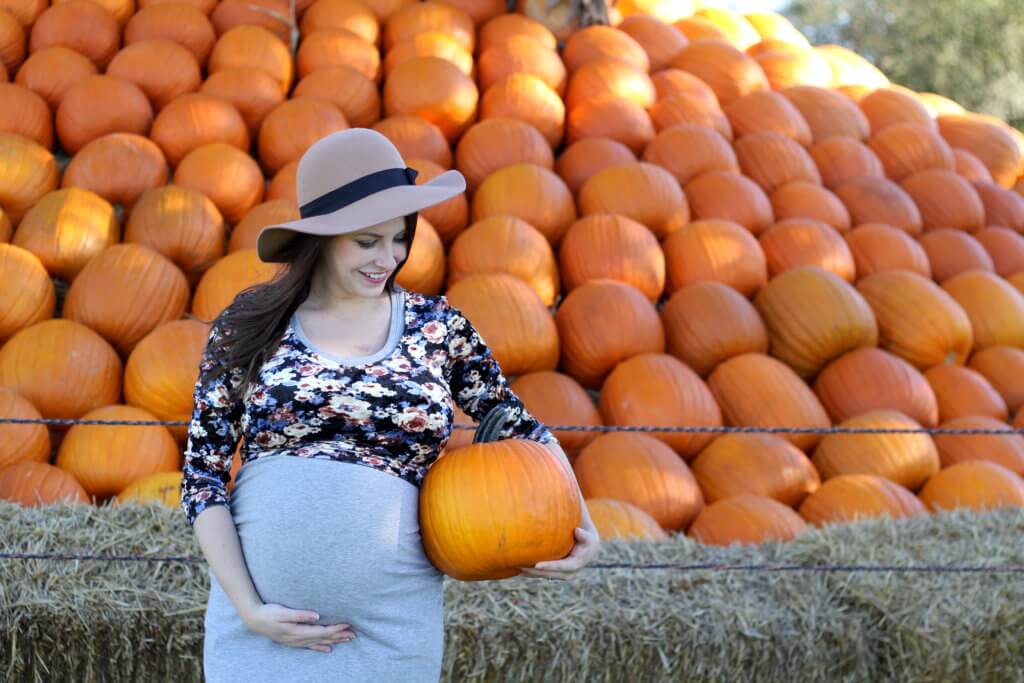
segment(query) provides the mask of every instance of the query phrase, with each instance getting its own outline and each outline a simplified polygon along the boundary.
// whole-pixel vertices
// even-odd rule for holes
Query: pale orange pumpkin
[[[945,468],[961,462],[972,461],[985,461],[997,463],[1019,475],[1024,474],[1024,437],[1019,434],[1004,434],[935,434],[933,438],[938,451],[942,467]],[[953,418],[938,425],[943,429],[961,429],[1006,430],[1006,421],[990,417],[976,415]]]
[[[558,363],[560,345],[559,332],[553,317],[534,290],[519,278],[505,273],[478,273],[466,276],[447,290],[446,295],[451,304],[462,311],[479,333],[505,373],[513,375],[542,370],[554,370]]]
[[[988,168],[994,182],[1005,188],[1012,188],[1020,174],[1023,154],[1009,131],[1003,126],[976,114],[958,114],[940,115],[936,119],[940,134],[952,147],[964,149],[977,157]]]
[[[559,559],[567,555],[575,543],[574,529],[580,524],[582,500],[571,473],[547,448],[535,442],[521,439],[506,439],[469,445],[448,451],[431,466],[419,493],[419,516],[424,549],[433,564],[446,574],[460,581],[494,580],[519,575],[519,567],[531,566],[540,561]],[[478,520],[488,520],[482,527]]]
[[[52,118],[49,106],[42,96],[21,85],[0,82],[0,99],[5,103],[0,113],[0,130],[21,135],[30,139],[48,149],[52,148],[54,140]]]
[[[976,181],[971,184],[983,203],[986,225],[1002,226],[1019,233],[1024,231],[1024,197],[1017,193],[999,186],[992,182],[982,181]]]
[[[919,498],[931,511],[963,509],[982,511],[1008,507],[1024,507],[1024,479],[998,463],[983,461],[969,461],[959,463],[946,468],[934,475],[920,491]]]
[[[857,105],[842,95],[830,89],[808,85],[799,85],[783,89],[779,92],[797,108],[810,128],[814,142],[819,143],[831,137],[849,137],[859,141],[865,141],[870,135],[870,125],[867,118]]]
[[[571,110],[566,119],[566,141],[570,144],[590,137],[607,138],[620,142],[628,147],[635,154],[639,154],[655,135],[655,129],[650,115],[642,106],[629,100],[617,98],[613,99],[598,99],[582,103]]]
[[[56,110],[64,94],[71,86],[85,78],[97,74],[97,68],[87,57],[63,45],[55,45],[40,49],[29,56],[19,69],[14,80],[19,84],[40,95],[47,103],[52,111]]]
[[[386,22],[383,38],[383,47],[388,50],[398,43],[405,41],[417,33],[432,31],[444,32],[456,39],[468,52],[473,53],[475,48],[475,27],[472,17],[461,9],[437,2],[416,2],[404,6],[393,13]]]
[[[924,231],[943,228],[959,229],[973,232],[984,226],[985,220],[984,206],[972,185],[950,169],[929,169],[916,172],[904,178],[900,183],[901,188],[912,198],[920,212]]]
[[[151,248],[170,260],[181,269],[190,285],[194,286],[205,271],[223,255],[225,228],[223,217],[213,202],[198,190],[176,185],[168,185],[145,191],[134,205],[125,228],[124,239],[125,243],[135,243]]]
[[[337,66],[319,69],[307,75],[299,82],[293,92],[293,97],[305,97],[325,100],[339,108],[351,127],[370,127],[381,119],[381,101],[379,92],[373,81],[358,71],[348,66]]]
[[[173,40],[191,52],[201,67],[205,66],[216,41],[217,35],[208,16],[196,7],[183,3],[169,3],[151,4],[142,8],[130,18],[124,29],[124,42],[126,46],[145,40],[162,39]]]
[[[812,142],[811,130],[803,116],[796,107],[780,94],[770,91],[755,91],[737,99],[722,109],[728,118],[735,135],[740,138],[748,134],[761,131],[774,132],[790,138],[807,148]]]
[[[155,500],[173,510],[180,510],[181,489],[183,476],[182,471],[159,472],[141,477],[127,486],[113,498],[112,504],[116,506],[130,502],[142,504]]]
[[[576,204],[571,193],[559,176],[549,169],[530,163],[518,163],[509,165],[489,175],[477,189],[473,197],[471,206],[473,222],[498,214],[509,214],[525,221],[543,233],[553,246],[557,246],[572,223],[577,219]]]
[[[1024,350],[1015,347],[1001,346],[991,346],[971,354],[968,367],[982,374],[1005,401],[1009,414],[1016,416],[1024,402]]]
[[[660,313],[665,330],[667,352],[681,360],[704,378],[721,362],[736,355],[752,352],[768,353],[768,337],[763,322],[751,303],[733,288],[718,282],[706,281],[691,284],[676,291],[663,306]]]
[[[248,288],[268,281],[276,277],[283,268],[281,264],[262,262],[254,249],[244,249],[229,254],[218,260],[204,272],[195,289],[191,307],[192,314],[198,319],[205,322],[212,322],[226,306],[232,302],[238,293]]]
[[[17,225],[27,211],[35,206],[45,194],[56,188],[59,181],[59,170],[53,154],[45,148],[19,135],[0,131],[0,204],[6,217],[12,224]]]
[[[796,506],[809,494],[813,493],[821,484],[819,476],[806,455],[786,440],[770,434],[746,434],[734,433],[717,436],[692,462],[691,468],[708,503],[738,495],[750,494],[767,496],[789,506]]]
[[[565,97],[566,106],[570,112],[577,107],[590,101],[607,98],[621,99],[630,101],[645,109],[650,108],[655,102],[655,90],[650,78],[645,71],[621,59],[604,57],[587,62],[574,71],[569,81]]]
[[[229,144],[222,142],[212,142],[193,149],[181,161],[175,171],[173,181],[176,185],[193,189],[209,197],[227,222],[236,223],[254,206],[263,199],[265,181],[259,165],[248,154]]]
[[[685,187],[691,180],[705,173],[719,171],[740,173],[739,165],[734,151],[725,139],[705,126],[689,124],[678,124],[663,130],[644,148],[642,155],[642,160],[662,167],[674,176],[681,186]]]
[[[770,89],[770,85],[764,72],[755,60],[735,47],[715,41],[694,41],[681,50],[671,62],[671,67],[686,71],[700,78],[708,84],[715,93],[720,104],[724,107],[743,96],[753,92]]]
[[[727,220],[698,220],[668,236],[662,243],[667,269],[666,292],[671,295],[679,289],[697,282],[712,281],[720,282],[734,288],[744,296],[751,297],[767,283],[767,266],[763,250],[749,230],[737,223]]]
[[[545,306],[553,306],[560,291],[559,272],[553,250],[544,235],[524,221],[509,215],[494,215],[475,223],[456,237],[448,253],[447,284],[449,288],[467,276],[479,273],[502,272],[519,277],[535,291]]]
[[[715,131],[726,141],[733,142],[734,134],[729,120],[718,106],[717,102],[707,102],[687,94],[668,94],[659,98],[649,112],[651,121],[657,133],[681,125],[698,125]]]
[[[65,188],[76,187],[92,191],[113,204],[120,204],[128,210],[144,191],[166,185],[168,178],[168,164],[161,149],[149,139],[133,133],[112,133],[95,139],[83,147],[71,160],[64,172],[61,186]]]
[[[690,215],[686,197],[675,178],[666,170],[653,164],[638,161],[607,168],[596,173],[583,184],[578,195],[578,205],[582,216],[594,214],[616,214],[628,217],[648,227],[658,239],[662,239],[682,229],[689,223]]]
[[[408,259],[395,281],[400,285],[410,291],[431,295],[439,294],[444,283],[447,259],[442,241],[436,229],[424,215],[420,214],[417,219],[417,227],[415,239],[409,252]]]
[[[956,173],[970,182],[992,182],[992,176],[988,169],[980,159],[972,153],[960,148],[952,148],[954,159],[954,169]]]
[[[832,433],[825,436],[815,450],[812,460],[823,480],[846,474],[872,474],[885,477],[913,491],[917,490],[941,468],[938,453],[932,437],[923,433]],[[921,424],[897,410],[871,410],[843,421],[838,426],[842,428],[893,429],[919,429]]]
[[[667,540],[668,535],[649,514],[632,504],[610,498],[592,498],[585,501],[592,520],[602,540],[618,539],[629,541],[649,541],[657,542]]]
[[[887,270],[905,270],[914,272],[928,279],[932,277],[931,266],[927,254],[918,241],[903,231],[883,223],[866,223],[858,226],[844,236],[854,259],[857,277],[862,278]]]
[[[511,390],[518,396],[532,415],[546,425],[587,426],[601,426],[603,421],[594,401],[578,382],[566,374],[550,370],[522,374],[510,384]],[[599,436],[600,432],[552,430],[571,462],[580,451]]]
[[[58,318],[44,321],[19,331],[0,348],[0,386],[11,387],[34,405],[45,418],[76,419],[96,407],[115,403],[120,399],[122,379],[122,363],[113,347],[97,333],[84,325],[69,319]]]
[[[567,83],[567,71],[557,51],[553,49],[540,49],[535,38],[522,35],[509,37],[481,52],[477,65],[479,70],[478,81],[481,90],[485,91],[492,85],[514,73],[525,73],[538,77],[559,95],[564,95]]]
[[[469,206],[466,193],[461,193],[440,203],[422,210],[420,214],[429,221],[436,230],[441,242],[445,245],[450,245],[466,228],[469,218]],[[418,174],[415,180],[416,184],[423,184],[443,173],[446,169],[431,161],[423,159],[406,159],[407,166],[416,170]]]
[[[262,70],[275,79],[283,94],[288,92],[292,84],[295,70],[292,55],[287,45],[271,32],[261,26],[249,25],[239,25],[229,30],[218,38],[210,55],[206,72],[211,75],[221,70],[231,68],[254,68]]]
[[[998,226],[992,226],[982,229],[972,235],[990,256],[996,273],[1000,276],[1005,278],[1024,271],[1024,237],[1009,228]]]
[[[732,426],[823,428],[831,426],[827,413],[814,393],[791,368],[780,361],[764,354],[751,352],[735,356],[719,364],[708,377],[708,385],[719,404],[726,424]],[[805,452],[817,445],[821,439],[821,433],[784,433],[783,437]]]
[[[911,195],[899,185],[887,179],[873,176],[862,176],[843,182],[832,189],[849,211],[853,225],[875,222],[883,223],[903,230],[911,235],[920,234],[923,228],[923,222],[920,210]]]
[[[883,131],[874,134],[868,144],[882,163],[888,178],[897,182],[919,171],[931,169],[955,170],[955,161],[952,149],[938,133],[933,121],[928,118],[929,126],[918,122],[900,123],[886,127]]]
[[[598,389],[618,363],[645,352],[663,352],[665,347],[664,330],[654,305],[635,287],[620,281],[601,279],[588,282],[572,290],[562,301],[555,315],[561,347],[560,369],[588,388]]]
[[[695,100],[698,105],[710,109],[720,108],[718,100],[713,90],[706,83],[696,76],[680,69],[674,68],[665,68],[651,74],[651,78],[659,101],[674,95],[685,95],[688,99]]]
[[[166,427],[157,425],[78,425],[70,428],[60,445],[55,464],[75,477],[90,496],[100,499],[112,497],[140,478],[158,472],[179,470],[180,455],[176,443]],[[108,405],[89,411],[82,419],[90,420],[125,420],[152,421],[157,419],[151,413],[140,408],[122,405]]]
[[[228,101],[209,95],[198,93],[190,93],[177,97],[163,108],[154,121],[150,137],[161,147],[172,166],[177,166],[192,151],[208,143],[222,142],[247,152],[250,146],[250,139],[245,122],[236,108]]]
[[[949,228],[941,228],[928,231],[918,237],[918,244],[926,254],[929,261],[932,278],[940,284],[953,277],[969,271],[985,271],[993,274],[995,269],[992,258],[979,241],[967,231]]]
[[[977,371],[964,366],[951,364],[939,364],[925,371],[924,376],[933,390],[937,403],[939,419],[943,421],[962,417],[977,416],[989,417],[1005,422],[1010,415],[1005,401],[984,376]]]
[[[247,212],[243,219],[234,226],[231,232],[228,248],[229,252],[255,248],[259,232],[265,227],[292,221],[301,218],[295,202],[287,199],[269,199],[255,206]]]
[[[287,163],[297,160],[316,141],[332,133],[349,128],[349,124],[339,108],[326,101],[303,97],[283,101],[268,113],[261,125],[258,137],[259,161],[266,174],[273,174],[281,170]]]
[[[388,116],[371,127],[384,135],[393,143],[405,159],[420,159],[434,162],[444,169],[452,169],[452,152],[441,130],[435,125],[417,116],[409,115]]]
[[[610,498],[634,505],[650,515],[662,529],[669,531],[684,531],[704,507],[704,498],[687,464],[669,447],[651,435],[639,433],[611,432],[600,436],[580,452],[572,465],[584,498]]]
[[[160,420],[190,422],[193,403],[193,390],[198,374],[198,366],[209,335],[209,325],[197,320],[173,320],[158,326],[138,342],[126,360],[124,376],[124,391],[125,403],[147,410]],[[168,427],[180,447],[184,445],[188,434],[188,427]]]
[[[54,285],[42,263],[34,254],[18,246],[0,243],[0,278],[7,282],[18,284],[0,291],[0,343],[12,336],[20,330],[42,321],[53,317],[56,305],[56,293]]]
[[[71,283],[87,263],[107,247],[117,243],[119,228],[113,207],[101,197],[89,191],[78,188],[70,188],[51,192],[40,199],[22,219],[11,242],[35,254],[50,274],[59,276]]]
[[[807,522],[819,527],[827,524],[848,522],[883,517],[901,518],[921,516],[927,514],[927,509],[915,495],[903,486],[881,476],[865,474],[838,475],[826,481],[805,499],[799,508],[799,513]]]
[[[693,15],[694,16],[685,16],[673,22],[673,26],[691,42],[700,41],[717,41],[727,45],[731,44],[727,32],[705,17]]]
[[[602,385],[599,398],[599,409],[605,422],[612,425],[721,427],[722,415],[708,386],[693,370],[674,357],[660,352],[641,352],[617,364]],[[709,432],[652,432],[652,436],[662,441],[675,450],[682,458],[693,459],[715,436]]]
[[[708,545],[727,546],[735,544],[755,544],[773,540],[782,542],[794,539],[805,530],[806,524],[794,510],[771,498],[747,494],[723,499],[707,506],[695,520],[688,533],[691,538]]]
[[[668,22],[642,14],[635,14],[626,17],[616,28],[630,35],[644,50],[648,57],[650,71],[655,72],[667,67],[675,56],[688,44],[688,40]]]
[[[609,26],[591,25],[573,32],[566,41],[562,53],[562,57],[569,71],[573,73],[589,62],[604,58],[617,59],[634,66],[644,72],[650,72],[650,64],[647,54],[639,43],[624,31]]]
[[[427,56],[414,58],[399,65],[390,73],[383,90],[383,104],[387,115],[414,114],[438,126],[445,135],[449,143],[454,143],[476,118],[479,93],[474,82],[456,66],[443,58]]]
[[[19,462],[50,462],[51,445],[49,433],[45,425],[38,423],[7,423],[0,425],[0,468]],[[41,414],[31,403],[12,388],[0,386],[0,414],[7,418],[22,419],[42,419]]]
[[[1009,346],[1024,347],[1024,295],[1004,279],[993,273],[980,270],[969,270],[944,281],[941,287],[957,301],[970,319],[973,336],[973,350],[979,350],[991,346]]]
[[[851,180],[862,177],[885,178],[884,169],[881,162],[872,150],[863,143],[851,137],[831,137],[818,142],[809,148],[809,152],[821,175],[823,185],[833,191],[839,186]],[[854,225],[865,221],[855,221]]]
[[[794,218],[780,221],[759,235],[758,241],[765,255],[770,278],[797,267],[816,266],[832,273],[848,283],[856,280],[856,268],[852,252],[838,231],[828,224],[811,219]]]
[[[781,134],[769,131],[757,131],[748,134],[735,142],[733,146],[742,172],[754,181],[769,194],[785,184],[796,181],[805,181],[821,185],[821,177],[813,160],[804,148],[797,142]]]
[[[758,235],[774,223],[773,211],[768,197],[756,183],[737,172],[713,171],[703,173],[687,183],[684,189],[693,221],[723,220],[733,222],[745,228],[754,235]]]
[[[120,29],[117,19],[104,7],[97,3],[84,0],[72,0],[51,5],[41,13],[32,25],[29,46],[30,53],[56,45],[63,45],[87,57],[100,70],[105,69],[119,47]]]
[[[594,213],[575,221],[565,235],[559,249],[559,266],[566,294],[590,280],[605,278],[622,281],[637,288],[653,303],[657,303],[664,290],[666,278],[665,256],[654,234],[640,223],[623,215]]]
[[[492,173],[506,166],[517,163],[531,163],[549,170],[554,169],[554,155],[546,140],[536,128],[518,119],[497,117],[484,120],[471,126],[461,138],[455,149],[455,166],[465,176],[468,191],[472,192]]]
[[[834,422],[841,422],[871,410],[882,409],[898,410],[926,427],[935,427],[939,419],[937,397],[923,374],[901,358],[879,348],[868,347],[857,349],[844,354],[828,364],[818,375],[813,384],[814,390]]]
[[[729,42],[741,50],[745,50],[754,44],[760,41],[761,37],[754,27],[739,12],[724,8],[709,6],[703,6],[696,10],[694,16],[705,19],[721,29],[727,37]]]
[[[794,181],[778,187],[769,197],[776,221],[798,218],[819,221],[831,226],[840,233],[846,233],[851,227],[851,219],[848,210],[835,194],[818,184],[808,181]]]
[[[555,50],[557,46],[557,41],[550,29],[540,22],[525,15],[513,13],[499,15],[489,20],[479,27],[477,38],[478,44],[478,50],[481,55],[492,46],[500,44],[514,37],[527,37],[537,42],[540,46],[549,50]]]
[[[777,91],[790,87],[804,85],[823,87],[830,87],[832,79],[832,72],[828,63],[819,53],[811,49],[797,50],[788,45],[784,50],[768,49],[753,56],[764,73],[771,88]]]
[[[283,101],[285,97],[281,90],[280,85],[268,72],[259,68],[243,66],[224,68],[211,74],[200,87],[199,93],[224,99],[235,107],[245,122],[250,139],[255,139],[262,121],[271,110]]]
[[[358,0],[316,0],[302,13],[300,27],[302,37],[318,31],[337,29],[347,30],[369,43],[377,45],[380,39],[380,23],[375,14]]]
[[[479,106],[479,118],[482,120],[495,117],[507,117],[520,119],[538,129],[552,147],[557,148],[563,139],[566,115],[565,105],[558,93],[538,77],[528,73],[517,72],[511,74],[487,88],[480,99]]]
[[[858,106],[868,119],[873,136],[895,125],[908,124],[918,125],[932,131],[938,131],[934,119],[921,101],[911,93],[900,88],[890,87],[881,87],[871,91],[858,101]]]
[[[87,504],[91,502],[87,493],[71,474],[49,463],[30,461],[23,461],[0,468],[0,499],[20,504],[27,507],[57,504]]]
[[[109,133],[122,132],[147,136],[154,121],[152,107],[144,92],[133,83],[105,75],[92,75],[84,78],[68,88],[61,99],[56,112],[56,131],[62,147],[68,153],[75,154],[93,140]]]
[[[159,111],[179,95],[197,91],[201,83],[200,65],[192,53],[178,43],[165,39],[152,39],[134,43],[125,47],[112,59],[105,73],[137,85],[149,99],[155,111]]]
[[[434,31],[417,33],[397,44],[387,51],[383,65],[383,72],[385,79],[401,64],[416,58],[429,56],[444,59],[450,62],[471,79],[475,74],[475,67],[472,54],[465,49],[455,38],[445,33]]]

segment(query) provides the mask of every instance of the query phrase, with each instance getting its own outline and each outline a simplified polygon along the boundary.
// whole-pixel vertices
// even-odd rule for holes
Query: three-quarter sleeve
[[[478,422],[493,408],[500,405],[509,410],[509,418],[499,435],[498,439],[517,438],[532,440],[542,444],[557,443],[557,439],[551,431],[530,413],[517,395],[511,390],[498,362],[493,356],[490,349],[465,315],[445,299],[445,322],[447,330],[448,356],[446,370],[446,376],[454,401],[465,413]]]
[[[229,504],[227,488],[234,452],[241,438],[240,422],[243,409],[243,401],[230,401],[228,390],[240,384],[244,375],[242,369],[236,368],[213,379],[210,375],[214,365],[209,356],[211,348],[221,340],[215,328],[210,333],[199,367],[199,375],[194,387],[194,402],[184,459],[181,493],[181,506],[191,527],[200,512],[209,506]]]

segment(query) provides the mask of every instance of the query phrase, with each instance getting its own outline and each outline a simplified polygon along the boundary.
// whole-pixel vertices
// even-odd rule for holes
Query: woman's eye
[[[357,244],[362,248],[366,249],[371,248],[374,244],[376,242],[372,241],[367,242],[365,241],[358,241]]]

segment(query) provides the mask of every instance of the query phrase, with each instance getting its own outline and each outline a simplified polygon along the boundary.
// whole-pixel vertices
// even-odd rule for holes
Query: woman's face
[[[408,235],[405,218],[397,217],[354,233],[334,236],[327,241],[322,256],[322,264],[329,278],[339,286],[355,295],[371,296],[381,293],[387,281],[399,263],[406,258],[408,246],[406,242]]]

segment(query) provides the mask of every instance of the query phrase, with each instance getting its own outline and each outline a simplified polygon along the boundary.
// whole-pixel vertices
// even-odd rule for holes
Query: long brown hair
[[[329,237],[299,233],[280,250],[280,257],[286,265],[272,280],[244,289],[211,323],[220,343],[208,344],[203,357],[214,365],[207,378],[213,379],[236,368],[244,369],[243,381],[230,391],[230,400],[241,400],[248,385],[257,381],[259,371],[276,350],[292,314],[309,294],[311,280]],[[386,289],[394,292],[395,280],[408,259],[415,236],[417,214],[405,215],[407,253],[386,282]]]

